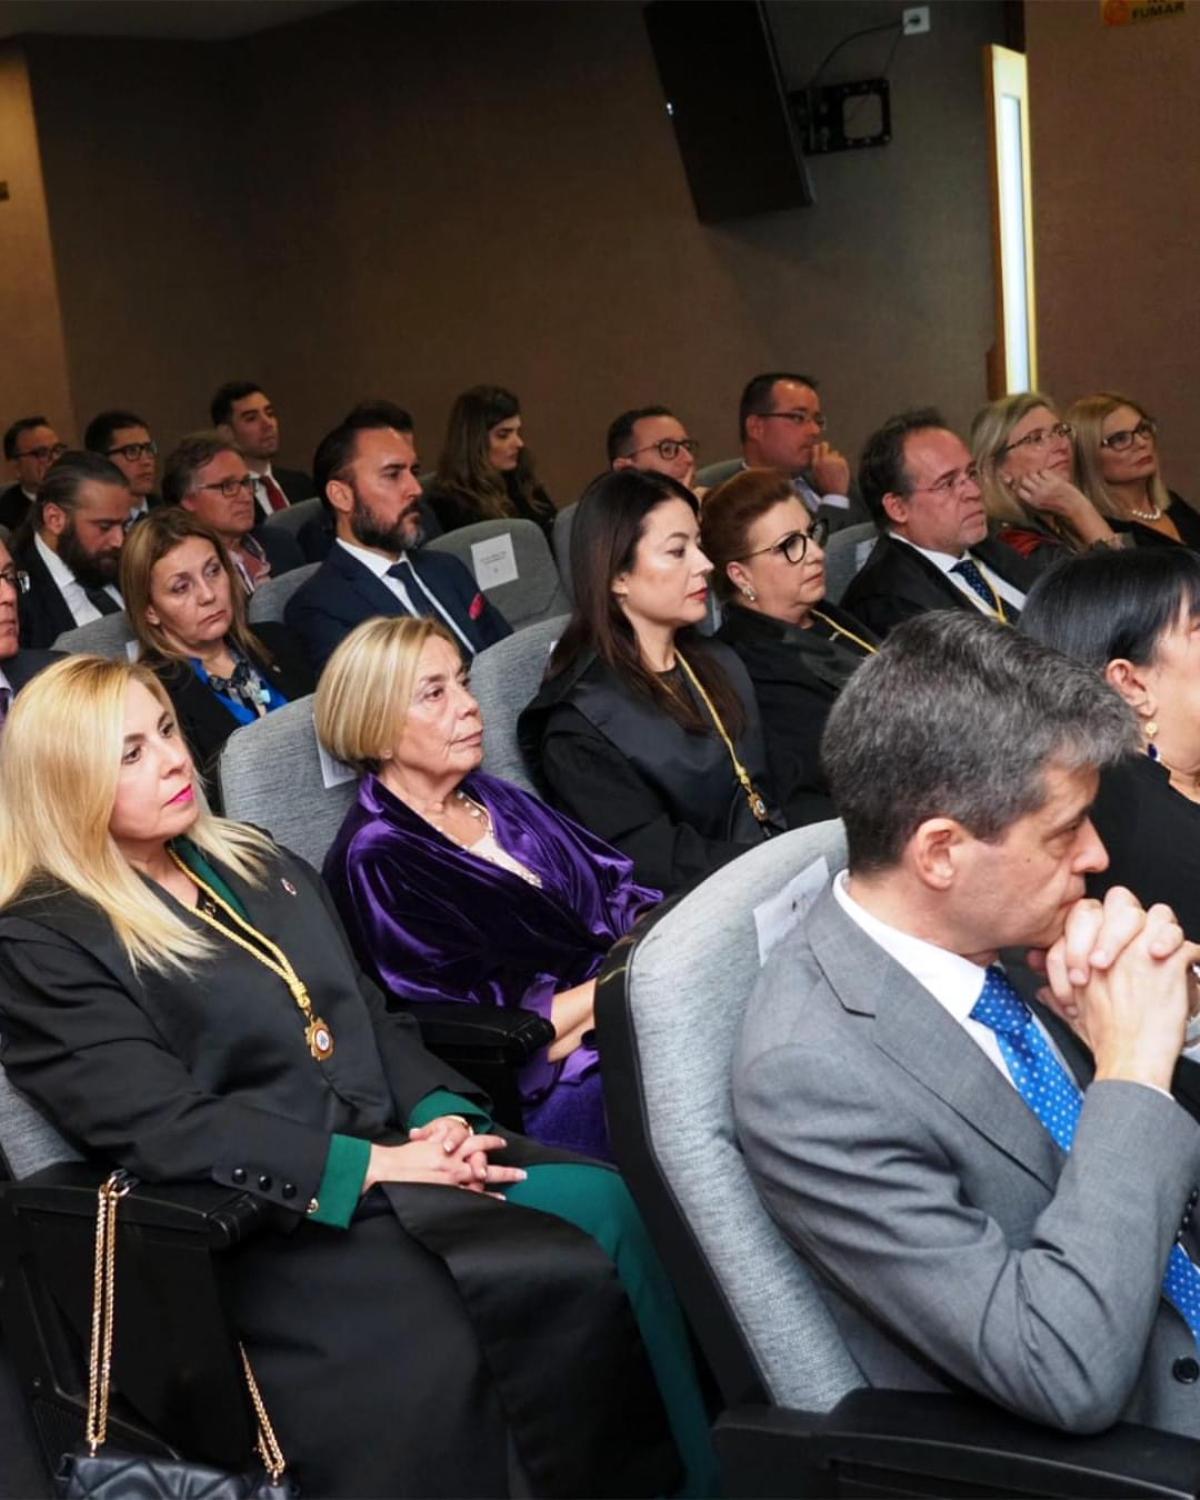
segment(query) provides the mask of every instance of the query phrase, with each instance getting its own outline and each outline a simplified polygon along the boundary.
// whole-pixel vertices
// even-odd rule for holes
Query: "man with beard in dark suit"
[[[868,559],[845,592],[841,604],[882,638],[901,621],[933,609],[969,608],[1006,623],[1015,622],[1036,575],[1017,551],[988,536],[988,522],[976,471],[967,448],[934,408],[922,408],[893,417],[867,440],[859,466],[859,487],[882,533]]]
[[[123,475],[108,459],[93,453],[67,452],[53,465],[39,486],[34,513],[34,529],[16,554],[16,564],[28,574],[29,586],[20,603],[21,635],[29,647],[48,648],[64,632],[119,612],[124,604],[117,586],[121,550],[134,500]]]

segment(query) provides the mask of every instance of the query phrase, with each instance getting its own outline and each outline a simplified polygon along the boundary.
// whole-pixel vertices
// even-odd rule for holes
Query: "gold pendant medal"
[[[333,1055],[335,1045],[332,1033],[326,1022],[318,1016],[314,1016],[306,1027],[305,1033],[310,1052],[314,1059],[320,1062],[326,1061]]]

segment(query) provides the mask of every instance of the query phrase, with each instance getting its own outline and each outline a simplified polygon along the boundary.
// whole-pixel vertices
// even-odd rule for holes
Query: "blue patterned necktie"
[[[1014,1085],[1032,1111],[1064,1152],[1071,1150],[1083,1101],[1081,1090],[1055,1054],[1029,1010],[999,966],[989,966],[982,992],[969,1015],[995,1032],[996,1039]],[[1186,1321],[1194,1337],[1200,1342],[1200,1269],[1192,1262],[1180,1244],[1174,1244],[1162,1281],[1162,1292]]]
[[[987,605],[993,613],[1002,614],[1002,607],[995,592],[989,585],[980,569],[973,559],[966,556],[953,565],[951,571],[960,575],[970,587]]]

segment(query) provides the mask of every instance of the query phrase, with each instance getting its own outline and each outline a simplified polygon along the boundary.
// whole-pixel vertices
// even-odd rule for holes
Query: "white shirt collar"
[[[960,1024],[966,1020],[981,994],[986,977],[986,968],[959,955],[886,924],[865,909],[848,894],[848,871],[841,871],[834,881],[834,897],[848,917],[931,994]]]
[[[906,537],[890,530],[889,535],[894,539],[913,549],[932,562],[942,571],[948,573],[953,569],[955,565],[971,555],[967,549],[957,556],[920,547]]]
[[[397,557],[390,558],[376,551],[353,544],[339,537],[336,542],[377,577],[383,578],[396,563],[405,559],[406,554],[402,553]]]
[[[34,540],[35,548],[48,571],[52,580],[61,592],[78,581],[72,571],[61,559],[58,554],[47,545],[39,533],[35,533]]]

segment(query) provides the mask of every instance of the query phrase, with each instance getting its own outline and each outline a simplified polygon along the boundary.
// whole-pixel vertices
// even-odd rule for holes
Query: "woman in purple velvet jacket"
[[[527,1133],[547,1143],[609,1157],[597,1055],[592,1041],[595,976],[608,950],[661,895],[632,881],[632,861],[531,794],[482,772],[482,721],[458,647],[444,627],[428,618],[395,617],[370,620],[346,637],[321,676],[315,707],[317,732],[330,754],[363,772],[357,796],[325,861],[324,874],[362,964],[390,992],[411,1002],[448,1000],[530,1009],[552,1022],[557,1038],[523,1070],[520,1081]]]

